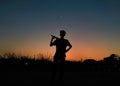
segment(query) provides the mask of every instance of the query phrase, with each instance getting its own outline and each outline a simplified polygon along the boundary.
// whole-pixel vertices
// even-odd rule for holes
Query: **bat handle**
[[[55,39],[59,38],[57,37],[53,35],[52,36],[51,34],[52,38],[57,38]]]
[[[56,38],[53,34],[52,36],[51,34],[52,38]]]

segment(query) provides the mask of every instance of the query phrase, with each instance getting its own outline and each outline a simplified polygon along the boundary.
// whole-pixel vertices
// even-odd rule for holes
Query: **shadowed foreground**
[[[8,56],[7,59],[2,57],[0,59],[0,86],[102,86],[106,85],[106,86],[110,85],[112,86],[116,86],[120,85],[119,81],[120,79],[120,58],[116,60],[116,56],[112,54],[110,57],[104,58],[105,59],[101,61],[97,61],[89,59],[82,62],[78,62],[66,61],[65,64],[65,73],[63,77],[63,81],[58,81],[57,79],[53,80],[55,81],[51,80],[52,68],[52,62],[48,60],[42,59],[38,60],[25,58],[17,58],[14,56]]]
[[[119,84],[120,77],[120,73],[118,72],[65,72],[64,81],[65,82],[61,83],[61,86],[88,86],[86,85],[93,86],[100,86],[107,85],[118,86],[120,83]],[[1,72],[0,75],[1,82],[0,80],[0,86],[7,86],[5,85],[10,86],[50,86],[50,72],[32,72],[28,71],[30,72],[3,72],[5,73]],[[56,83],[54,83],[55,86],[59,86],[60,84],[57,80]]]

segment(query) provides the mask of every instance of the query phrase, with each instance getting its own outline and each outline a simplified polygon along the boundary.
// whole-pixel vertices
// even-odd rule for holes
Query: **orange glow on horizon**
[[[75,48],[71,49],[67,54],[66,52],[66,60],[80,61],[81,60],[90,59],[101,60],[105,57],[109,56],[111,53],[106,53],[98,51],[95,52],[85,49],[82,50],[81,48],[81,51],[77,49],[73,49]],[[53,48],[54,47],[50,48],[46,49],[48,48],[44,48],[47,50],[34,49],[36,48],[32,49],[29,48],[29,51],[28,48],[25,48],[24,51],[20,52],[21,51],[14,51],[15,54],[29,56],[32,58],[35,56],[37,59],[40,54],[48,58],[49,56],[51,60],[52,58],[53,60],[53,58],[55,51],[55,47]]]
[[[110,46],[111,46],[109,43],[108,45],[106,41],[102,41],[105,39],[99,40],[101,39],[97,40],[94,39],[94,41],[88,40],[84,38],[85,39],[81,38],[77,38],[80,40],[77,40],[69,36],[66,36],[72,45],[73,46],[71,50],[68,52],[67,52],[66,56],[66,60],[78,60],[76,61],[80,60],[89,59],[102,60],[103,58],[108,56],[113,53],[119,54],[119,50],[113,47],[112,46],[110,50]],[[1,54],[9,52],[16,52],[14,53],[19,54],[33,57],[38,55],[39,54],[43,54],[45,56],[50,56],[51,60],[53,58],[55,51],[55,47],[50,47],[49,45],[50,39],[49,35],[42,39],[49,39],[47,40],[41,41],[38,39],[37,38],[29,39],[26,41],[22,42],[19,44],[14,44],[7,46],[7,49],[4,49],[4,47],[2,48],[5,50],[0,50],[0,52]],[[6,45],[2,45],[5,46],[8,44],[4,44]]]

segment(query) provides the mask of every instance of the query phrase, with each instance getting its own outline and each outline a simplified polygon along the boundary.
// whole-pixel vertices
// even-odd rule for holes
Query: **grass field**
[[[108,57],[108,58],[102,61],[97,61],[89,59],[82,62],[80,62],[66,61],[65,64],[63,80],[61,81],[56,78],[57,79],[53,80],[51,79],[52,69],[52,62],[46,59],[38,59],[38,60],[26,58],[27,57],[16,58],[16,56],[14,55],[8,55],[6,59],[6,57],[1,57],[0,60],[0,86],[106,86],[110,85],[113,86],[119,86],[120,84],[119,79],[120,81],[120,60]]]
[[[63,86],[106,86],[104,85],[119,86],[120,84],[119,82],[120,78],[120,73],[118,72],[65,72],[64,79],[64,81],[62,82],[60,82],[56,80],[55,79],[54,84],[56,86],[60,86],[58,85]],[[53,86],[53,84],[51,85],[50,80],[51,73],[49,72],[32,72],[28,71],[30,72],[1,72],[0,75],[0,86],[48,86]]]

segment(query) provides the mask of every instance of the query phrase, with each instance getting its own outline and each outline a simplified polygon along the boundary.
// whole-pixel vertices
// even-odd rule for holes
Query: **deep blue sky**
[[[118,0],[1,0],[0,3],[0,53],[7,52],[11,52],[26,53],[28,54],[41,52],[46,53],[51,53],[51,49],[53,54],[55,49],[49,47],[50,35],[51,34],[53,34],[59,36],[59,30],[61,29],[65,29],[67,33],[66,39],[67,37],[73,45],[73,49],[69,52],[69,57],[70,59],[74,57],[74,59],[87,58],[93,58],[98,59],[96,58],[102,59],[103,57],[108,55],[112,53],[116,53],[119,54],[120,48],[120,39],[119,41],[120,33],[120,1]]]

